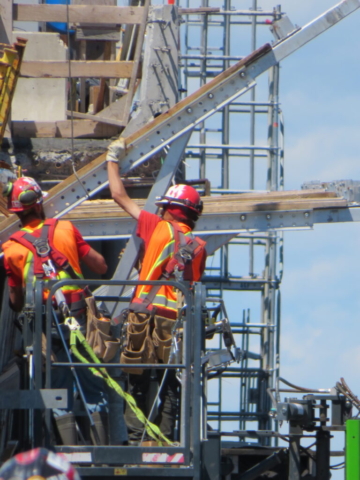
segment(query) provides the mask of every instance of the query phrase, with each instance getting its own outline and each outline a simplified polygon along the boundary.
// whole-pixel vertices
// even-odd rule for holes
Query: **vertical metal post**
[[[256,92],[254,87],[251,92],[251,101],[252,103],[250,107],[250,145],[255,145],[255,107],[254,103],[256,98]],[[250,152],[250,183],[249,187],[252,191],[255,187],[255,169],[254,152],[253,148]],[[251,50],[254,51],[256,50],[256,26],[257,18],[255,14],[251,18]],[[252,10],[255,11],[257,10],[257,0],[252,0]]]
[[[202,325],[201,320],[201,308],[202,292],[201,283],[197,282],[193,285],[194,291],[194,302],[192,320],[194,336],[193,337],[193,350],[194,354],[193,363],[193,389],[192,408],[193,442],[193,448],[194,480],[200,480],[201,476],[201,436],[201,403],[203,396],[203,384],[202,377],[201,354]]]
[[[229,189],[229,148],[224,148],[222,152],[222,159],[221,186],[225,189]],[[229,145],[230,135],[229,129],[230,125],[230,107],[226,106],[222,112],[222,145]],[[227,58],[230,54],[230,40],[231,32],[230,28],[231,24],[231,19],[230,15],[225,15],[223,20],[224,24],[223,37],[223,53]],[[231,0],[226,0],[224,8],[228,12],[231,8]],[[224,70],[228,68],[230,64],[229,60],[225,58],[223,61],[223,66]]]
[[[43,314],[42,316],[43,308],[43,281],[38,281],[35,285],[35,316],[33,352],[34,366],[34,389],[38,390],[42,388],[42,326]],[[37,409],[33,411],[33,446],[38,447],[42,446],[43,439],[42,428],[42,410]]]
[[[200,50],[202,57],[200,60],[200,87],[206,83],[207,77],[207,62],[208,28],[208,16],[203,14],[203,25],[201,35],[201,43]],[[206,178],[206,149],[202,147],[199,151],[200,157],[200,178]],[[200,126],[200,132],[199,136],[200,144],[206,145],[206,134],[205,125],[203,122]],[[201,7],[208,7],[208,0],[202,0]]]
[[[255,145],[255,108],[256,92],[256,88],[253,88],[251,92],[250,119],[250,144],[251,146]],[[255,190],[255,150],[251,148],[250,153],[250,182],[249,186],[250,190]],[[254,14],[251,19],[251,48],[253,52],[256,48],[256,26],[257,18]],[[253,241],[251,238],[249,241],[249,274],[251,277],[254,273],[254,246]],[[257,0],[253,0],[252,5],[252,10],[257,11]]]
[[[270,148],[268,152],[267,188],[267,190],[272,190],[270,191],[278,190],[279,178],[278,180],[279,159],[278,140],[279,120],[278,101],[279,79],[279,64],[269,70],[269,100],[270,104],[268,116],[268,144]]]
[[[290,435],[289,458],[289,473],[288,480],[301,480],[301,474],[300,451],[300,436],[303,432],[301,428],[297,426],[290,426]]]
[[[328,431],[319,430],[316,434],[316,480],[328,480],[331,478],[330,467],[330,432]],[[356,477],[352,477],[352,480],[355,480]],[[359,455],[360,451],[358,450],[357,454]]]
[[[51,334],[52,316],[51,299],[49,298],[46,303],[45,314],[45,333],[47,340],[46,347],[45,370],[45,388],[50,390],[51,386],[51,348],[52,350]],[[48,448],[51,446],[51,433],[52,429],[51,414],[52,414],[51,409],[45,409],[45,431],[44,446]]]
[[[191,354],[192,350],[194,326],[193,319],[193,313],[194,307],[192,298],[189,294],[188,306],[186,313],[186,320],[184,323],[184,330],[183,361],[186,367],[181,374],[181,383],[182,387],[181,390],[180,435],[181,445],[191,449],[191,442],[193,438],[193,433],[192,428],[193,422],[189,422],[189,418],[191,421],[192,410],[191,412],[192,404],[192,379],[191,364],[193,360]]]

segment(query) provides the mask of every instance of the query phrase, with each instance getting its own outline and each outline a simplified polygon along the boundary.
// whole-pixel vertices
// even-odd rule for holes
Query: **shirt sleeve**
[[[147,248],[151,237],[156,227],[161,220],[158,216],[149,212],[142,210],[139,217],[137,226],[136,235],[142,239],[145,243],[145,249]]]
[[[23,281],[22,280],[22,275],[21,271],[17,266],[16,264],[15,266],[9,257],[8,259],[6,255],[4,255],[4,266],[6,273],[8,281],[8,286],[13,287],[22,286]]]
[[[77,228],[73,225],[74,234],[78,251],[79,259],[81,259],[88,254],[91,248],[89,244],[84,240],[81,234]]]

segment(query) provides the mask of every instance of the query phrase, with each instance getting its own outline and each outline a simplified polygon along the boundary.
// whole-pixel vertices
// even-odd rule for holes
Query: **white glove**
[[[112,142],[108,148],[108,149],[106,157],[106,161],[110,162],[114,162],[117,163],[123,159],[126,153],[126,146],[125,139],[121,137],[120,138]]]

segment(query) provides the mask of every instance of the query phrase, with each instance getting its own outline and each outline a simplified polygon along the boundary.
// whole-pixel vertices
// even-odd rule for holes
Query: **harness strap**
[[[54,239],[55,228],[57,224],[57,219],[46,219],[41,229],[40,236],[38,237],[25,230],[21,230],[11,235],[10,239],[14,240],[21,244],[32,252],[34,256],[34,275],[39,278],[46,276],[46,270],[44,266],[47,262],[52,261],[56,270],[63,270],[73,279],[79,279],[72,267],[69,263],[66,256],[55,247],[53,239]]]
[[[35,291],[33,287],[33,283],[35,275],[34,274],[34,268],[30,267],[33,266],[34,261],[34,257],[31,258],[31,259],[29,271],[27,278],[25,294],[25,306],[27,309],[31,309],[35,308]]]
[[[174,242],[174,252],[171,258],[167,264],[165,270],[159,280],[169,279],[176,270],[180,272],[184,271],[187,263],[192,259],[197,248],[201,246],[199,241],[195,238],[186,236],[182,231],[177,223],[170,221],[173,230]],[[146,297],[143,299],[135,299],[129,304],[129,309],[137,313],[155,313],[156,309],[152,304],[157,294],[160,289],[161,285],[152,286]]]

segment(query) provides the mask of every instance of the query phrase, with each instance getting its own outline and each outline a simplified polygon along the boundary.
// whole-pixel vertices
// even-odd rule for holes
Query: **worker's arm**
[[[24,296],[23,287],[21,286],[9,286],[9,290],[10,304],[11,308],[16,312],[20,312],[23,308],[24,304]]]
[[[98,274],[102,274],[106,273],[108,267],[103,256],[92,248],[90,248],[89,252],[84,256],[81,259],[92,271]]]
[[[129,197],[126,191],[119,173],[119,169],[118,164],[112,161],[108,161],[107,164],[109,183],[112,198],[118,205],[132,217],[136,220],[139,218],[141,210],[134,200]]]

